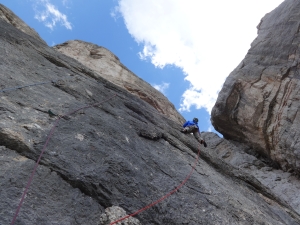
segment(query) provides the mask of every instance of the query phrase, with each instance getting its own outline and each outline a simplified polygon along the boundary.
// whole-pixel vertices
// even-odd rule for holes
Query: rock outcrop
[[[23,21],[18,17],[9,9],[3,5],[1,3],[0,6],[0,18],[4,20],[12,25],[23,32],[37,39],[46,44],[43,39],[41,39],[39,35],[35,30],[30,27]]]
[[[103,47],[94,44],[76,40],[70,41],[54,46],[55,49],[64,54],[77,60],[87,67],[94,71],[98,75],[123,88],[129,92],[137,96],[151,105],[159,112],[180,123],[184,123],[185,119],[178,112],[170,101],[160,92],[154,88],[149,84],[137,76],[133,73],[120,62],[118,57],[116,56],[110,51]]]
[[[216,130],[223,134],[224,138],[244,143],[253,148],[258,153],[271,159],[285,171],[294,171],[299,174],[300,170],[300,116],[299,112],[300,100],[299,48],[300,42],[299,23],[300,25],[300,2],[295,0],[286,0],[278,7],[270,13],[266,14],[258,26],[258,36],[253,42],[245,58],[235,70],[228,77],[220,93],[217,101],[212,111],[212,116],[211,120]]]
[[[173,190],[195,169],[189,179],[177,192],[127,221],[132,224],[190,224],[233,224],[267,224],[271,225],[300,224],[300,208],[298,199],[300,187],[299,179],[292,174],[270,167],[268,158],[258,157],[254,150],[243,144],[223,139],[212,133],[202,133],[208,145],[208,149],[200,146],[192,135],[185,135],[180,132],[181,124],[160,114],[153,106],[118,86],[101,77],[95,72],[77,61],[49,47],[38,39],[21,31],[0,18],[0,190],[0,224],[10,224],[35,164],[43,150],[45,150],[15,224],[94,224],[105,224],[118,217],[133,213],[160,198]],[[198,163],[194,166],[195,159],[200,149],[200,157]]]

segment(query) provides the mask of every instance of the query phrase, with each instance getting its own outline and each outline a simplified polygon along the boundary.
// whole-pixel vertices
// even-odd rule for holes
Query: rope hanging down
[[[108,101],[113,98],[117,96],[117,94],[114,95],[101,102],[98,102],[94,104],[85,106],[77,109],[66,114],[58,117],[54,123],[54,124],[49,133],[46,141],[43,147],[40,155],[35,165],[27,184],[22,196],[20,202],[16,211],[13,219],[11,223],[11,225],[13,225],[15,222],[21,207],[23,203],[24,199],[31,184],[37,168],[44,152],[51,138],[52,137],[56,127],[61,118],[71,115],[81,110],[94,107]]]
[[[109,224],[111,225],[115,224],[124,220],[130,217],[132,217],[148,209],[162,201],[174,193],[184,185],[190,177],[195,168],[197,164],[200,153],[200,144],[199,147],[198,153],[192,168],[190,172],[186,178],[174,189],[170,192],[164,196],[148,205],[141,209],[140,209],[133,213],[117,220]]]

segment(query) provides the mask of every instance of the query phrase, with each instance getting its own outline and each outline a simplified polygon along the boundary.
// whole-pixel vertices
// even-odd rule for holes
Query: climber
[[[204,145],[204,147],[207,147],[207,145],[205,141],[201,138],[200,131],[198,125],[198,118],[194,118],[193,121],[188,121],[183,124],[183,129],[180,131],[183,133],[193,133],[194,137],[196,138],[199,143]]]

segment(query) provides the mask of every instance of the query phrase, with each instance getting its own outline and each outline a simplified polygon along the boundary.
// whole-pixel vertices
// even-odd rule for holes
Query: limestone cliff
[[[212,122],[217,131],[223,134],[225,138],[245,143],[250,146],[257,152],[270,158],[276,163],[285,171],[296,171],[299,175],[300,169],[300,116],[299,112],[300,100],[299,48],[300,44],[300,35],[299,31],[300,17],[300,1],[292,0],[286,0],[277,8],[263,18],[258,26],[258,36],[253,42],[245,58],[235,70],[228,77],[220,93],[217,101],[212,111]]]
[[[164,116],[145,101],[101,77],[94,71],[75,60],[49,47],[33,35],[28,35],[0,17],[0,200],[0,224],[10,224],[35,164],[43,149],[44,152],[15,224],[36,225],[65,224],[106,225],[120,216],[132,213],[157,200],[177,187],[190,173],[199,149],[200,158],[187,182],[175,193],[152,207],[130,219],[127,224],[137,224],[152,225],[157,224],[188,225],[205,224],[211,225],[222,224],[241,225],[264,224],[273,225],[300,224],[300,185],[299,178],[290,173],[271,167],[268,158],[259,157],[249,146],[221,138],[212,133],[201,133],[208,144],[207,149],[200,146],[192,135],[185,135],[180,132],[181,124]]]
[[[105,48],[98,46],[94,44],[76,40],[74,41],[69,41],[59,45],[54,46],[55,49],[64,54],[77,60],[86,66],[94,71],[98,75],[123,88],[133,94],[137,96],[151,105],[159,112],[180,123],[184,123],[185,119],[178,112],[173,105],[162,93],[158,91],[146,82],[137,76],[124,66],[114,54]]]

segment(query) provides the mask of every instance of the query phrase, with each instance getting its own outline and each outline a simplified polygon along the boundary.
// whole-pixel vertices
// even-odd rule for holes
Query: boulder
[[[211,114],[211,120],[213,125],[217,131],[223,134],[224,138],[247,144],[258,153],[271,159],[278,166],[285,171],[291,171],[300,172],[300,116],[299,112],[300,100],[299,48],[300,40],[299,28],[300,20],[300,2],[293,0],[287,0],[271,12],[265,15],[257,27],[258,31],[258,35],[251,45],[251,47],[244,59],[232,73],[227,78],[219,95]]]

